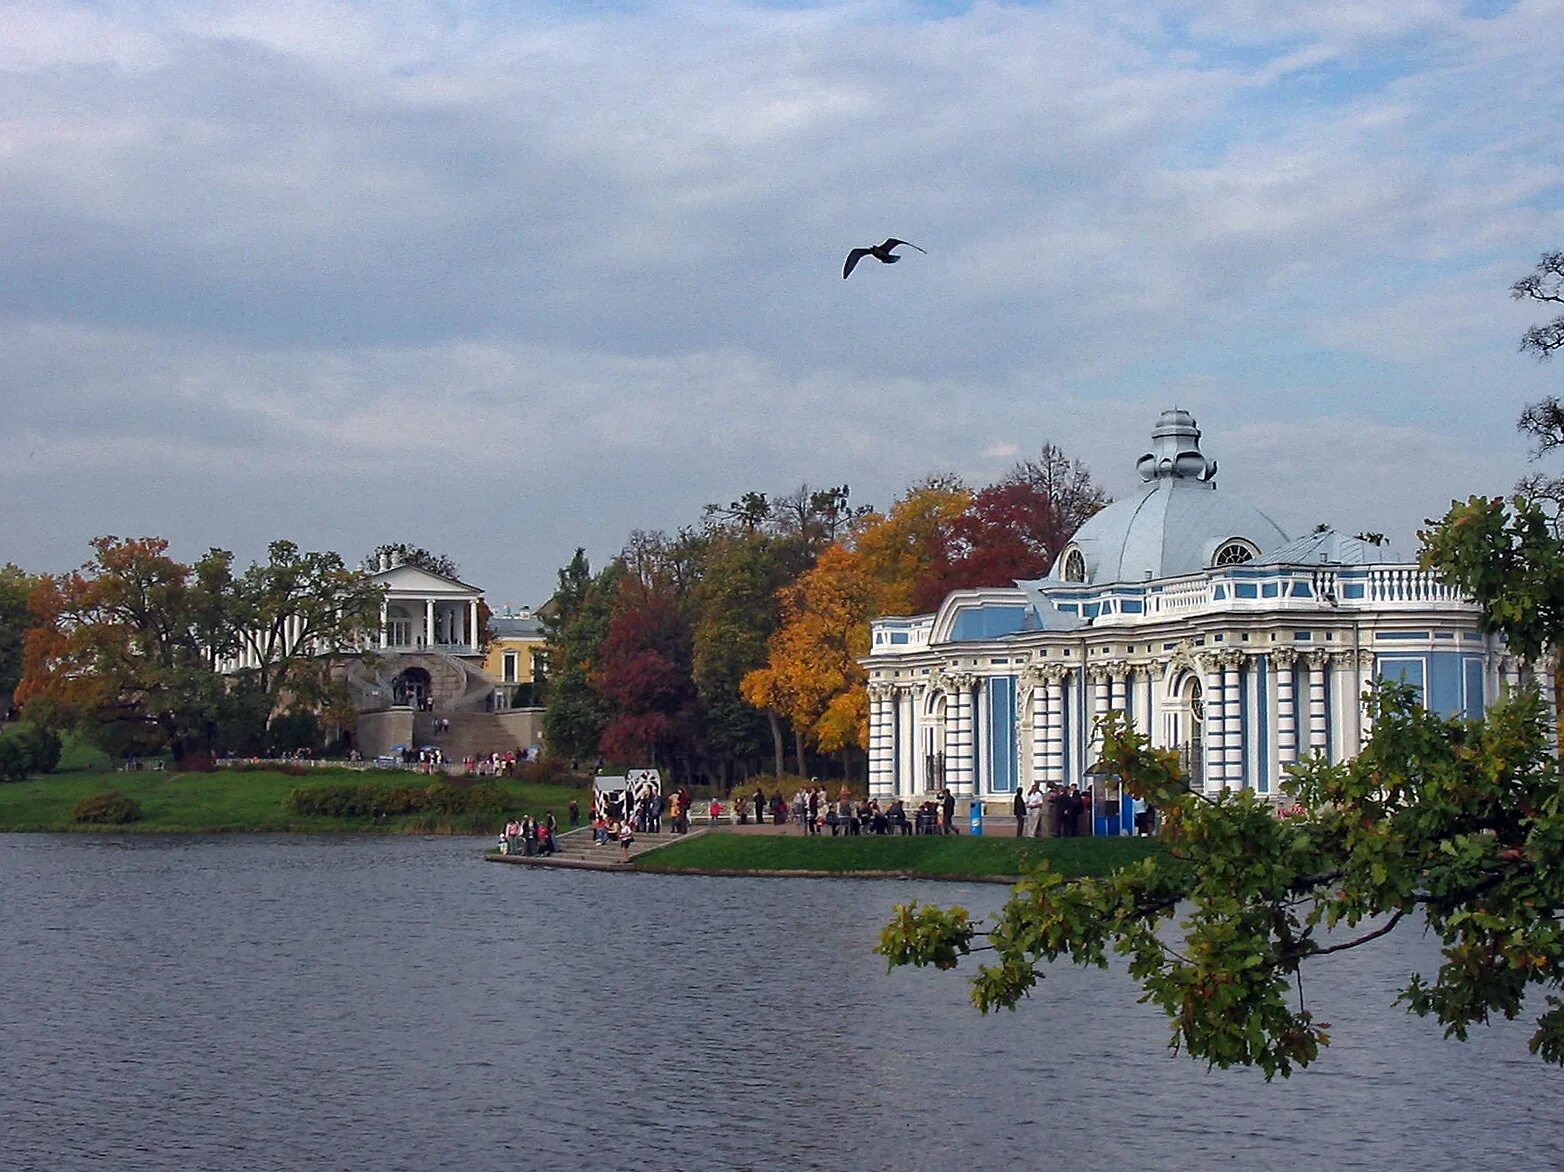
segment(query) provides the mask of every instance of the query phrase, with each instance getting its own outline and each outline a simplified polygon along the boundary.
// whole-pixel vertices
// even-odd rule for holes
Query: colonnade
[[[1195,673],[1201,684],[1203,776],[1206,789],[1274,788],[1287,766],[1314,754],[1338,761],[1357,753],[1372,727],[1360,698],[1374,678],[1375,659],[1371,651],[1271,647],[1261,651],[1234,647],[1181,655],[1172,662],[1115,660],[1085,666],[1048,663],[1026,665],[1017,676],[1018,783],[1068,784],[1095,761],[1101,749],[1100,722],[1110,712],[1130,713],[1137,727],[1161,741],[1170,735],[1162,723],[1164,713],[1183,712],[1180,739],[1187,739],[1192,725],[1184,700],[1170,696],[1166,688],[1187,670]],[[931,787],[920,747],[944,754],[944,782],[957,797],[973,796],[982,781],[975,736],[984,677],[969,671],[946,671],[914,683],[876,681],[869,685],[870,715],[869,760],[870,792],[877,796],[917,793]],[[928,702],[932,693],[943,694],[943,711],[932,711]]]

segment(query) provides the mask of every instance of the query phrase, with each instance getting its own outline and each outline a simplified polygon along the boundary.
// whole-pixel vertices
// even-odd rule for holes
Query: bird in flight
[[[885,264],[893,264],[902,258],[893,254],[892,250],[899,246],[905,245],[925,254],[925,250],[914,244],[894,238],[888,238],[877,246],[853,248],[847,255],[843,269],[843,280],[849,276],[860,260],[867,256],[871,256]]]

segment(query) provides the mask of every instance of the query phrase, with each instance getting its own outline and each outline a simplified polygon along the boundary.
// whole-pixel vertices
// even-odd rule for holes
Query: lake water
[[[0,1167],[8,1169],[632,1169],[1274,1169],[1533,1169],[1558,1166],[1564,1075],[1527,1055],[1527,1023],[1503,1023],[1462,1044],[1389,1006],[1396,982],[1414,967],[1431,970],[1433,950],[1416,934],[1322,962],[1307,991],[1338,1041],[1314,1067],[1269,1085],[1254,1071],[1214,1072],[1166,1050],[1167,1026],[1120,974],[1060,968],[1018,1012],[983,1018],[969,1007],[961,973],[887,972],[870,946],[893,905],[914,898],[993,909],[1005,888],[951,884],[620,876],[482,864],[477,839],[0,837]]]

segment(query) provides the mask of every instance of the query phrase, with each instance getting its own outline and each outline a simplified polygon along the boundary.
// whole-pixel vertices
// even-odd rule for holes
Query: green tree
[[[1169,857],[1132,866],[1104,880],[1067,881],[1044,868],[1019,885],[993,925],[977,925],[962,908],[899,907],[879,946],[891,964],[952,966],[979,946],[995,953],[973,979],[973,1000],[981,1010],[1015,1006],[1056,959],[1103,967],[1112,953],[1127,958],[1130,974],[1173,1023],[1172,1045],[1216,1066],[1257,1065],[1270,1077],[1312,1062],[1329,1039],[1304,999],[1305,967],[1320,956],[1370,944],[1408,921],[1420,920],[1441,943],[1442,962],[1432,982],[1410,974],[1398,1000],[1459,1038],[1494,1016],[1517,1017],[1533,989],[1548,991],[1529,1046],[1549,1062],[1564,1063],[1564,1004],[1555,994],[1564,980],[1564,777],[1551,733],[1558,725],[1530,686],[1504,698],[1477,721],[1441,718],[1423,709],[1409,688],[1382,682],[1371,696],[1374,734],[1356,760],[1332,766],[1316,756],[1292,767],[1289,786],[1299,803],[1285,819],[1248,791],[1207,797],[1187,791],[1175,753],[1156,750],[1117,717],[1105,729],[1104,758],[1132,794],[1160,807]],[[1471,499],[1424,534],[1423,561],[1484,605],[1486,623],[1531,665],[1556,648],[1564,625],[1564,548],[1534,502]]]
[[[547,639],[548,680],[546,689],[544,722],[545,740],[551,752],[580,761],[595,757],[611,711],[593,687],[591,678],[611,619],[614,596],[625,570],[623,563],[615,560],[594,577],[583,549],[577,549],[571,562],[558,572],[558,586],[552,598],[538,611]]]
[[[424,548],[400,542],[381,544],[371,551],[364,563],[370,572],[375,572],[383,562],[392,566],[409,564],[450,579],[459,579],[459,568],[456,562],[447,555],[434,553]]]
[[[0,565],[0,717],[11,706],[13,695],[21,678],[24,634],[31,622],[27,606],[27,597],[40,581],[13,564]]]

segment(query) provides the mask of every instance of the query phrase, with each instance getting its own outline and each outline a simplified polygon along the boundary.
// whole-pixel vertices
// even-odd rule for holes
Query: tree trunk
[[[1554,651],[1553,673],[1554,691],[1556,751],[1564,751],[1564,648]]]
[[[775,709],[767,708],[767,714],[773,739],[774,757],[775,766],[774,771],[775,775],[780,777],[784,771],[784,744],[778,715]]]
[[[795,753],[797,765],[797,776],[802,777],[807,777],[808,773],[803,735],[796,725],[793,730],[795,745]]]

